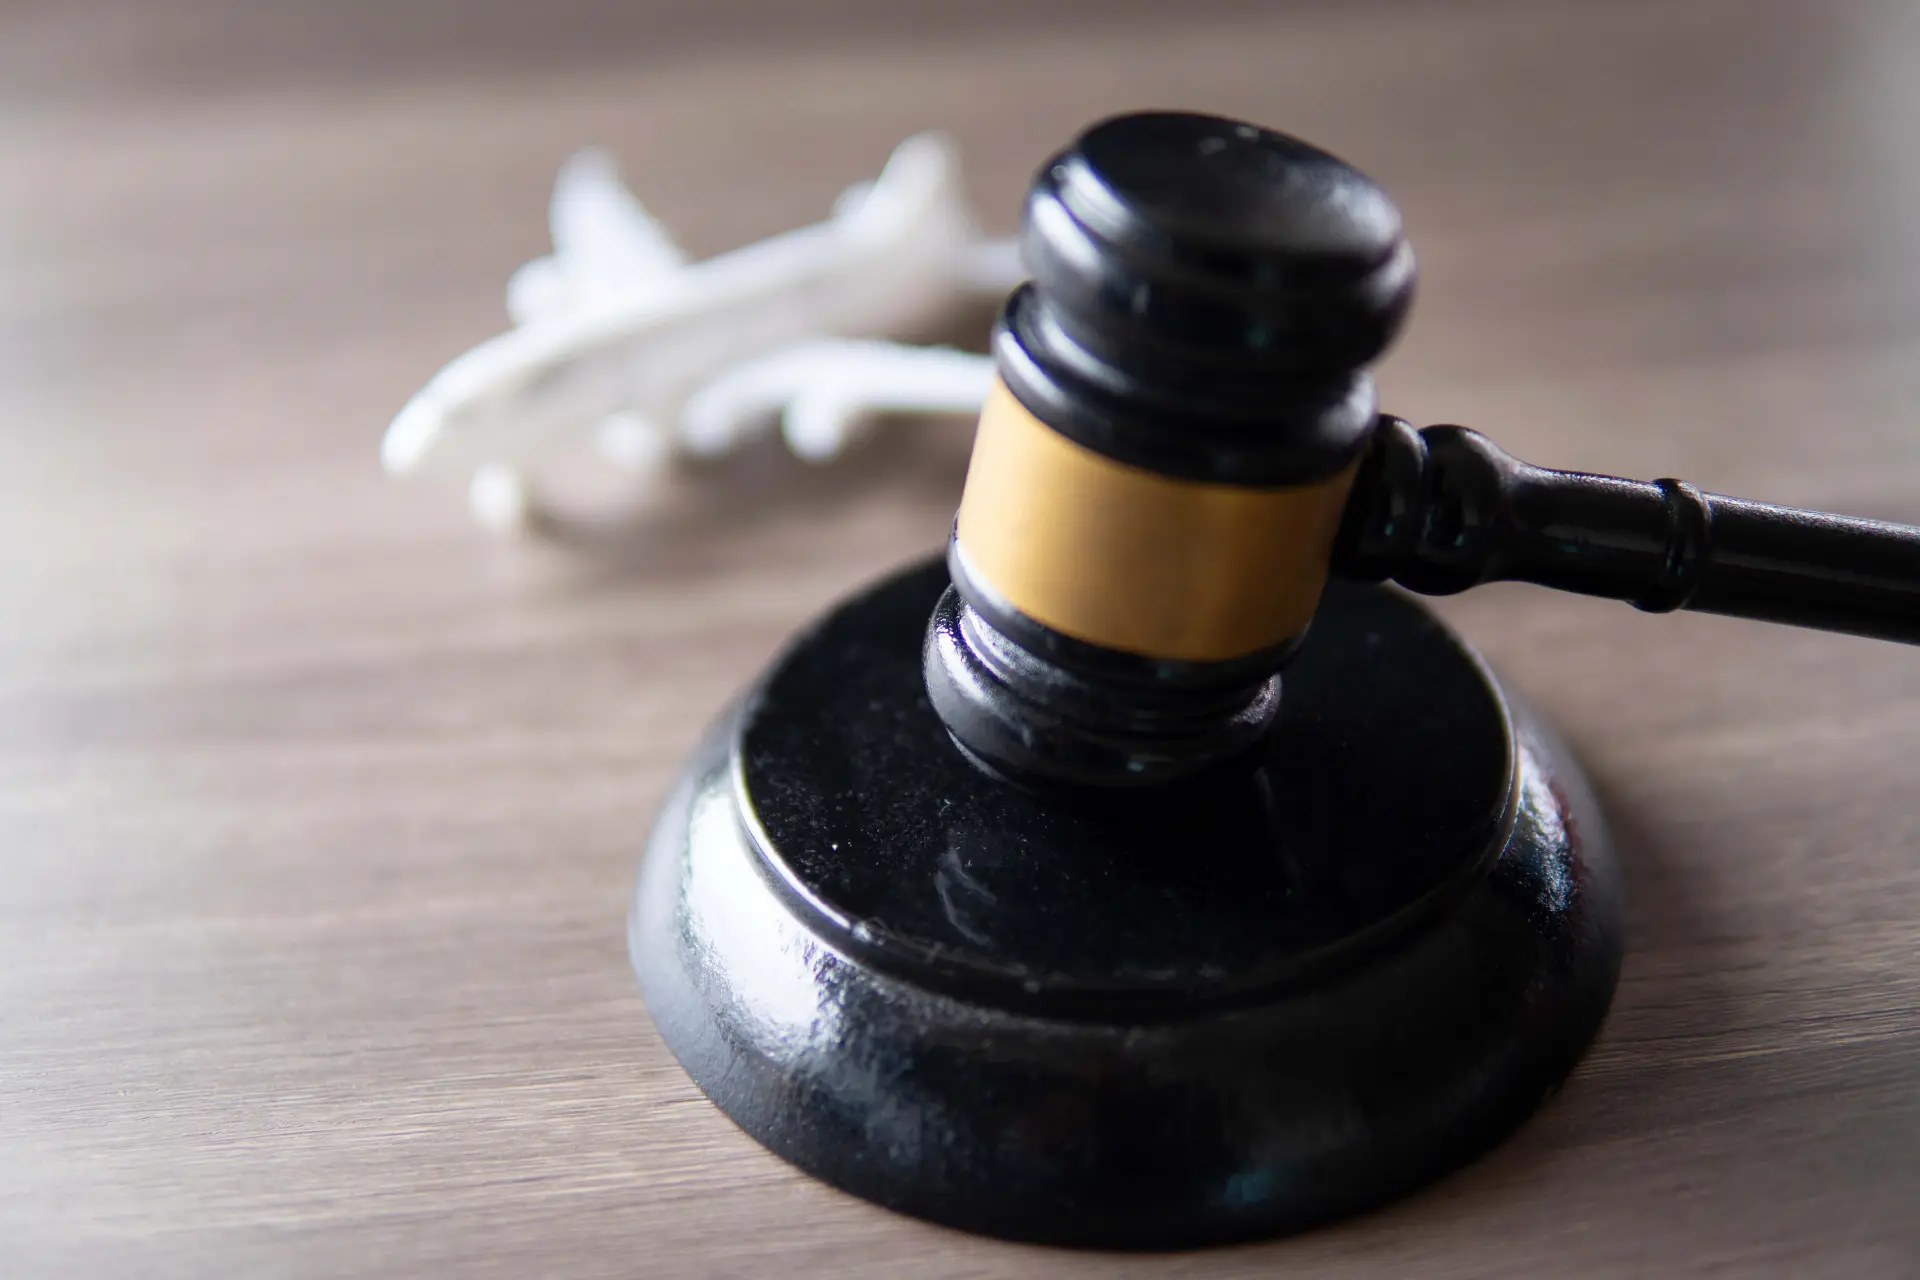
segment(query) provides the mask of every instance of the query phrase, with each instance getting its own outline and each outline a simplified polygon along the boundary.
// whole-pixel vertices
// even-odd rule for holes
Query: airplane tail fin
[[[849,233],[860,238],[891,239],[914,227],[937,225],[966,239],[973,235],[972,217],[964,196],[957,145],[946,134],[929,132],[911,136],[896,147],[876,180],[849,188],[836,205],[836,218]]]

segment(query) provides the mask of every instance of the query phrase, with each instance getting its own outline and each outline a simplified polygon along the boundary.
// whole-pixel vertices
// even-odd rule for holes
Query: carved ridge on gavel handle
[[[1675,479],[1644,481],[1547,469],[1519,461],[1477,432],[1450,424],[1416,430],[1403,420],[1382,416],[1356,479],[1334,554],[1334,572],[1365,581],[1390,580],[1422,594],[1451,594],[1490,581],[1511,580],[1626,601],[1652,613],[1687,608],[1920,644],[1920,528],[1775,506],[1706,493]]]

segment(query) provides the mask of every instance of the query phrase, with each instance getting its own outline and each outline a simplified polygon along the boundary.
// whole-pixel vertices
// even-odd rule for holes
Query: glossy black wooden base
[[[1619,882],[1599,814],[1579,772],[1535,718],[1503,697],[1478,661],[1413,602],[1383,589],[1335,585],[1287,679],[1272,737],[1240,766],[1174,790],[1119,797],[1029,793],[982,774],[948,740],[921,689],[920,642],[945,572],[928,562],[841,606],[793,646],[696,752],[650,840],[629,926],[633,961],[662,1036],[702,1089],[747,1132],[809,1173],[892,1208],[975,1231],[1054,1243],[1117,1247],[1192,1245],[1291,1230],[1397,1196],[1474,1157],[1519,1123],[1569,1072],[1603,1017],[1617,974],[1622,933]]]

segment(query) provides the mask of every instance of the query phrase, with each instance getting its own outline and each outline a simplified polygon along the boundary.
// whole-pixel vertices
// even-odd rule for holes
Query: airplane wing
[[[572,155],[560,169],[548,210],[554,253],[524,265],[509,283],[508,310],[517,324],[563,309],[578,309],[643,294],[649,284],[682,268],[687,262],[686,254],[621,181],[616,164],[607,152],[590,149]]]
[[[994,369],[989,357],[945,347],[922,347],[883,341],[825,339],[798,344],[733,367],[695,392],[684,405],[679,426],[682,446],[692,453],[711,457],[726,452],[778,414],[784,438],[796,456],[824,462],[838,455],[872,416],[885,413],[977,414],[991,384]]]

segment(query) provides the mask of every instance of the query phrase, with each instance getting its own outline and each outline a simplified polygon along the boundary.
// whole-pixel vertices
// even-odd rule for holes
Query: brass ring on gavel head
[[[957,551],[969,572],[1025,617],[1078,641],[1152,659],[1200,663],[1223,662],[1282,646],[1305,630],[1318,606],[1334,542],[1357,462],[1319,480],[1283,488],[1187,480],[1117,461],[1071,440],[1041,421],[997,379],[983,408],[956,526]]]

